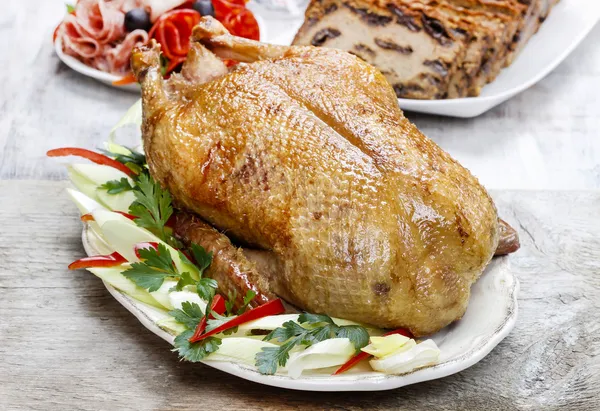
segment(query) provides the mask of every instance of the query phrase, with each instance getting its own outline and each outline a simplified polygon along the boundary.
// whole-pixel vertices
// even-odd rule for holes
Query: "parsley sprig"
[[[171,244],[172,240],[165,228],[167,223],[173,212],[171,195],[168,191],[164,189],[147,174],[144,173],[139,176],[134,192],[136,199],[129,207],[129,213],[136,217],[134,221],[139,226],[147,229],[157,235],[164,241]]]
[[[245,312],[248,306],[252,300],[256,297],[256,293],[252,290],[248,290],[245,295],[243,299],[243,304],[239,307],[237,311],[234,309],[237,298],[237,293],[234,289],[233,293],[228,293],[228,299],[225,303],[226,311],[227,315],[239,315]]]
[[[178,352],[181,358],[185,359],[192,362],[197,362],[203,359],[211,353],[217,351],[222,339],[214,337],[210,337],[198,342],[192,343],[188,340],[193,336],[195,329],[205,314],[200,307],[196,303],[184,302],[181,309],[172,310],[168,313],[175,318],[175,320],[186,326],[187,330],[181,333],[175,338],[173,351]]]
[[[123,147],[129,152],[128,154],[116,153],[106,150],[99,149],[103,153],[125,165],[137,174],[142,174],[146,170],[147,164],[145,155],[138,152],[128,147]]]
[[[290,321],[285,322],[282,327],[276,328],[263,339],[267,341],[274,340],[284,344],[278,347],[264,347],[256,356],[256,366],[261,374],[274,374],[279,366],[285,366],[289,358],[290,352],[294,347],[302,345],[307,347],[322,341],[333,338],[348,338],[353,344],[357,352],[369,343],[369,335],[365,328],[357,325],[339,326],[327,315],[322,315],[303,313],[298,317],[298,322]]]
[[[106,189],[108,194],[115,195],[127,191],[133,190],[133,188],[130,184],[127,178],[124,177],[119,180],[112,180],[108,181],[99,187],[103,189]]]

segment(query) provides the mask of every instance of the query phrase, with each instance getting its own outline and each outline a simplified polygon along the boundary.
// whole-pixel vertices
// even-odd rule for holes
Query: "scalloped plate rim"
[[[507,257],[500,257],[497,269],[506,273],[513,283],[509,293],[510,304],[502,321],[495,330],[484,342],[465,352],[460,356],[441,363],[423,368],[401,375],[389,375],[373,372],[366,375],[350,375],[333,377],[328,375],[306,376],[295,379],[285,375],[263,375],[251,367],[240,364],[227,362],[202,361],[202,363],[211,367],[247,380],[270,386],[289,389],[307,391],[378,391],[394,389],[413,384],[445,377],[467,369],[481,360],[490,352],[508,335],[515,325],[518,314],[517,296],[519,291],[519,281],[510,270],[510,265]],[[144,311],[145,304],[136,301],[103,281],[106,288],[117,301],[130,312],[150,331],[172,345],[174,337],[157,326]],[[88,236],[88,227],[84,226],[82,233],[82,243],[88,256],[100,254],[94,248]]]

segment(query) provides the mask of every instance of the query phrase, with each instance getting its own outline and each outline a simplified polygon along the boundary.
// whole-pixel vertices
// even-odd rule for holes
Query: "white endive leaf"
[[[388,356],[382,359],[374,359],[370,361],[371,367],[376,371],[388,374],[403,374],[428,365],[436,364],[439,360],[440,351],[433,340],[427,340],[415,345],[411,348]]]
[[[102,268],[88,268],[87,270],[115,288],[121,291],[135,299],[158,308],[166,308],[161,304],[148,292],[144,289],[138,286],[130,280],[121,274],[127,267],[119,266],[118,267]]]
[[[142,100],[140,99],[131,106],[125,114],[118,122],[110,131],[109,136],[109,143],[112,143],[117,130],[125,126],[130,125],[136,125],[141,128],[142,120]]]
[[[304,370],[318,369],[330,367],[344,364],[348,360],[355,354],[355,348],[348,338],[336,338],[323,341],[311,346],[305,350],[292,354],[287,364],[288,375],[293,378],[299,378]]]
[[[208,361],[220,361],[241,362],[250,365],[255,365],[255,355],[260,352],[263,347],[278,347],[277,345],[263,341],[260,339],[241,337],[226,337],[222,339],[221,344],[216,352],[212,353],[203,360]]]

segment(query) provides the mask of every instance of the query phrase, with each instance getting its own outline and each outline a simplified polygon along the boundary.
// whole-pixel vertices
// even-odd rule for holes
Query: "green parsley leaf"
[[[157,251],[153,248],[144,248],[138,250],[142,262],[132,263],[130,268],[122,272],[123,275],[133,281],[139,286],[146,289],[151,292],[158,290],[162,285],[165,279],[171,277],[181,277],[175,268],[174,263],[168,250],[165,245],[159,243]]]
[[[116,153],[106,150],[102,149],[98,149],[99,151],[129,167],[134,171],[138,171],[140,172],[144,170],[147,164],[145,155],[135,151],[134,149],[127,147],[123,147],[129,151],[129,154]],[[135,169],[131,168],[135,166]]]
[[[201,276],[205,269],[209,267],[211,263],[213,258],[213,252],[208,252],[201,246],[197,244],[192,243],[190,247],[191,252],[198,268],[200,271]]]
[[[323,323],[328,323],[334,325],[335,325],[334,321],[329,316],[325,315],[314,314],[306,313],[301,313],[298,319],[298,322],[303,324],[304,323],[314,324]]]
[[[182,273],[180,278],[178,282],[175,287],[176,292],[177,291],[181,291],[184,287],[188,285],[192,285],[196,284],[196,280],[192,277],[190,273],[186,272],[183,272],[185,273]]]
[[[204,316],[202,309],[195,303],[186,301],[182,303],[182,308],[169,311],[169,315],[173,316],[175,320],[184,325],[191,330],[195,330],[195,329]]]
[[[71,14],[75,12],[75,6],[72,5],[68,3],[65,3],[65,4],[67,11],[68,14]]]
[[[133,188],[130,184],[127,178],[124,177],[119,180],[111,180],[100,186],[100,188],[107,190],[107,193],[112,195],[131,190],[133,190]]]
[[[210,354],[217,351],[219,346],[221,343],[221,339],[214,337],[209,337],[198,342],[192,343],[188,340],[194,335],[194,330],[190,329],[181,333],[175,338],[173,351],[178,352],[180,358],[193,362],[199,362]]]
[[[284,325],[275,329],[268,334],[263,340],[265,341],[274,340],[278,341],[282,343],[285,342],[291,338],[302,335],[308,331],[303,327],[297,323],[293,321],[288,321],[282,324]]]
[[[342,326],[337,330],[336,335],[337,338],[348,338],[353,344],[357,353],[364,347],[369,344],[369,335],[365,328],[357,325],[349,325],[347,326]]]
[[[229,292],[228,295],[228,299],[225,303],[227,315],[239,315],[243,314],[246,310],[250,302],[256,297],[256,293],[252,290],[248,290],[244,296],[242,305],[238,309],[237,311],[233,311],[237,300],[237,293],[234,289],[233,293]]]
[[[234,308],[237,297],[237,291],[233,289],[233,292],[228,292],[228,298],[226,302],[225,303],[226,311],[227,315],[230,315],[234,313]]]
[[[289,352],[294,346],[301,345],[309,346],[328,339],[335,338],[348,338],[358,351],[369,343],[369,333],[362,327],[357,325],[341,326],[336,325],[332,319],[326,315],[321,315],[304,313],[299,316],[298,322],[307,326],[306,327],[293,321],[287,321],[280,327],[275,329],[264,338],[264,341],[275,340],[284,344],[279,347],[265,347],[256,356],[256,365],[260,372],[264,374],[274,374],[279,366],[285,366],[289,358]]]
[[[197,287],[196,285],[198,295],[203,299],[207,301],[212,300],[212,299],[216,293],[216,290],[219,284],[213,279],[205,278],[201,278],[197,283]]]
[[[261,352],[258,352],[255,357],[257,367],[259,372],[263,374],[270,375],[274,374],[279,366],[285,366],[289,358],[289,353],[294,346],[298,345],[301,341],[301,337],[296,337],[279,347],[266,347],[262,348]]]
[[[129,213],[136,217],[135,221],[137,225],[148,229],[160,237],[163,241],[168,242],[169,239],[165,231],[165,226],[173,212],[170,193],[164,189],[147,174],[144,173],[139,176],[137,184],[133,191],[137,201],[132,203],[129,209]]]
[[[250,303],[256,296],[256,292],[252,290],[248,290],[245,295],[243,299],[243,305],[238,311],[238,315],[243,313],[244,312],[245,312],[247,307]]]

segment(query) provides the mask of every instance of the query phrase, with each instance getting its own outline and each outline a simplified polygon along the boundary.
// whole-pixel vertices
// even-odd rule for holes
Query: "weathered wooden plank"
[[[0,409],[54,410],[75,409],[186,409],[211,408],[276,410],[287,409],[382,409],[395,408],[441,410],[470,409],[502,410],[511,409],[568,409],[591,410],[600,408],[600,263],[597,258],[600,254],[600,192],[550,192],[518,191],[493,193],[501,214],[519,230],[524,247],[510,259],[521,283],[519,320],[513,333],[482,361],[464,372],[440,380],[380,393],[304,393],[272,388],[244,381],[202,365],[179,362],[167,344],[149,332],[110,296],[98,279],[83,271],[69,272],[65,268],[70,261],[84,254],[80,241],[81,224],[63,189],[66,182],[0,181],[0,260]]]

